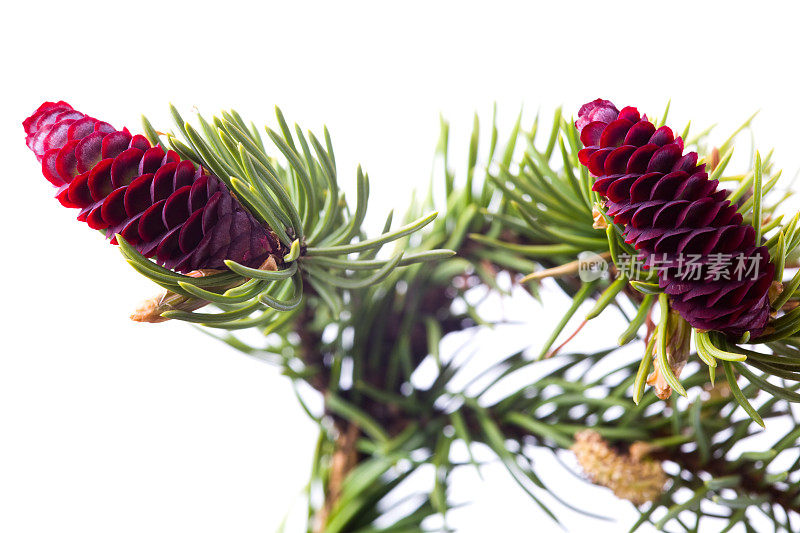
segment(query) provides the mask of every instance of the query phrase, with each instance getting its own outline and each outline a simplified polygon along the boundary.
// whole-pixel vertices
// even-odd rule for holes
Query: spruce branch
[[[792,531],[800,513],[800,451],[794,402],[800,399],[797,276],[772,301],[777,313],[767,333],[753,339],[693,328],[698,357],[688,353],[690,326],[674,312],[651,270],[622,273],[621,256],[634,251],[592,187],[592,178],[580,161],[581,138],[559,110],[538,141],[539,119],[526,129],[520,116],[503,144],[493,120],[488,146],[482,145],[476,116],[464,172],[451,168],[449,126],[444,120],[435,158],[443,164],[444,199],[431,194],[410,206],[395,230],[391,213],[380,236],[369,238],[362,226],[370,186],[366,174],[358,170],[356,206],[348,206],[337,186],[335,161],[328,133],[323,141],[290,126],[278,110],[276,129],[266,129],[271,156],[260,133],[232,110],[208,121],[198,115],[199,131],[174,111],[177,135],[162,135],[145,121],[149,140],[215,172],[260,224],[271,228],[277,241],[272,263],[246,264],[246,259],[223,261],[226,271],[200,276],[182,274],[154,263],[122,235],[117,240],[127,261],[170,293],[169,316],[203,324],[201,330],[249,356],[275,363],[294,383],[299,402],[321,429],[308,490],[308,532],[427,531],[438,525],[446,532],[453,503],[448,496],[452,473],[458,468],[482,469],[474,449],[487,446],[523,491],[556,523],[565,510],[598,518],[557,491],[530,452],[534,448],[550,449],[559,460],[574,448],[583,459],[579,473],[637,504],[642,524],[698,530],[701,522],[729,528],[741,523],[752,531],[761,512],[779,530]],[[482,371],[472,369],[469,342],[458,354],[443,350],[444,338],[474,334],[495,326],[482,316],[481,296],[508,293],[498,278],[505,272],[535,297],[548,298],[525,274],[552,271],[559,288],[574,299],[555,332],[534,331],[548,353],[583,301],[594,303],[587,320],[594,320],[609,308],[636,309],[620,339],[630,350],[614,346],[592,353],[570,353],[568,344],[546,362],[527,351],[481,354]],[[768,196],[778,179],[769,154],[744,174],[727,175],[733,141],[724,142],[715,156],[704,132],[692,140],[711,162],[712,175],[734,185],[731,195],[755,232],[759,228],[778,272],[791,267],[800,238],[797,215],[785,224],[775,214],[781,200]],[[582,280],[571,263],[580,250],[611,257],[611,279]],[[662,400],[643,388],[653,360],[666,383],[686,395]],[[767,422],[781,438],[771,444],[747,440],[763,430],[757,421]],[[422,491],[409,491],[407,480],[434,469]],[[235,332],[253,327],[264,333],[261,341],[247,343]],[[210,314],[179,306],[210,302],[220,310]],[[466,446],[470,461],[453,461],[455,443]],[[309,393],[322,398],[322,412],[310,406]],[[727,378],[713,385],[714,373],[719,366]],[[421,384],[414,376],[427,370],[430,379]]]
[[[502,380],[541,364],[522,353],[509,355],[485,371],[495,376],[476,393],[451,389],[452,379],[466,368],[439,353],[439,343],[447,334],[481,326],[479,310],[455,311],[451,301],[467,289],[485,284],[493,288],[493,278],[481,277],[479,269],[486,269],[485,261],[503,256],[491,270],[510,268],[518,279],[525,270],[513,270],[515,263],[493,249],[488,251],[461,229],[466,226],[476,234],[502,232],[505,239],[526,245],[535,242],[530,235],[502,227],[495,218],[480,216],[484,208],[470,209],[454,180],[450,183],[449,209],[424,233],[421,248],[442,246],[443,241],[458,253],[429,269],[414,267],[355,293],[347,308],[353,314],[341,327],[352,328],[352,336],[337,336],[336,341],[322,343],[321,324],[314,326],[311,315],[296,331],[304,338],[304,360],[319,371],[313,374],[317,388],[329,395],[331,390],[352,408],[343,410],[338,406],[327,414],[334,420],[335,435],[344,435],[354,419],[359,426],[375,425],[380,431],[362,432],[358,465],[377,464],[370,461],[387,457],[391,442],[403,443],[406,457],[421,449],[428,451],[448,448],[457,439],[471,447],[484,442],[509,469],[521,488],[557,521],[558,513],[543,498],[558,497],[525,458],[526,445],[543,446],[556,452],[570,448],[580,431],[596,431],[611,447],[627,446],[635,442],[648,442],[652,461],[671,461],[679,466],[655,504],[643,506],[641,522],[661,522],[663,528],[677,517],[676,509],[693,508],[697,520],[727,520],[730,523],[751,518],[741,512],[742,500],[730,500],[727,488],[746,494],[754,510],[765,501],[794,514],[798,507],[786,498],[772,497],[789,477],[765,475],[757,458],[766,451],[756,449],[731,463],[730,449],[755,430],[731,408],[731,397],[725,384],[704,392],[704,376],[692,360],[682,374],[682,382],[692,402],[688,408],[671,401],[671,407],[657,408],[655,395],[644,395],[636,408],[627,403],[638,371],[638,361],[625,361],[623,356],[609,350],[594,354],[559,355],[557,368],[544,371],[542,378],[488,405],[482,398],[501,386]],[[423,530],[423,521],[432,511],[447,514],[446,481],[437,482],[416,518],[421,520],[410,529]],[[411,373],[428,358],[436,360],[436,378],[426,390],[411,386]],[[754,406],[765,421],[793,416],[783,400],[775,398]],[[623,363],[599,378],[591,374],[599,359],[623,357]],[[340,361],[352,359],[352,385],[342,387]],[[706,476],[727,481],[734,470],[743,473],[731,487],[721,488],[716,480],[706,487]],[[328,498],[317,511],[323,519],[329,515],[324,509],[336,500],[337,487],[329,487]],[[702,494],[686,507],[679,486]],[[741,395],[753,403],[760,388],[745,384]],[[649,309],[653,296],[638,297],[635,289],[624,297],[645,302],[641,309]],[[789,434],[781,440],[788,453],[797,453],[796,445]],[[569,277],[559,280],[572,295],[578,289]],[[683,449],[688,442],[699,442],[694,453]],[[723,510],[704,510],[729,499]],[[384,486],[396,478],[389,476],[375,486]],[[641,324],[646,316],[642,311],[633,319]],[[360,512],[376,517],[366,504]],[[580,405],[586,407],[582,415],[571,408]],[[622,414],[608,415],[614,409],[622,408]],[[736,435],[723,438],[730,427]],[[446,136],[439,148],[448,146]],[[413,208],[406,218],[416,217]],[[551,264],[551,255],[541,261]],[[353,521],[349,530],[359,530]],[[496,190],[485,197],[502,194]],[[470,465],[449,465],[449,469]],[[507,444],[516,440],[518,448]]]
[[[612,258],[611,272],[619,274],[608,283],[600,280],[599,293],[592,294],[598,303],[588,319],[595,319],[609,304],[627,300],[640,309],[621,338],[622,343],[628,342],[639,328],[652,303],[641,304],[641,295],[664,294],[655,275],[660,271],[657,265],[643,270],[631,263],[641,253],[630,246],[627,227],[619,223],[617,213],[607,214],[608,208],[592,189],[587,168],[581,161],[581,142],[572,121],[564,121],[559,110],[554,117],[551,135],[545,146],[551,146],[554,131],[562,158],[551,163],[552,153],[537,146],[533,132],[516,172],[503,168],[494,178],[506,201],[514,205],[515,211],[511,216],[501,211],[489,215],[506,228],[522,228],[544,241],[537,246],[524,248],[515,243],[474,235],[474,239],[488,246],[521,254],[543,265],[545,269],[528,274],[523,280],[530,281],[556,274],[565,280],[587,265],[587,261],[568,256],[577,249]],[[791,399],[791,394],[782,394],[784,388],[769,381],[772,376],[792,380],[795,375],[781,370],[791,368],[791,361],[776,351],[773,343],[778,342],[783,353],[796,348],[794,337],[800,326],[800,315],[792,312],[799,276],[782,283],[787,258],[800,242],[796,216],[785,223],[778,211],[787,196],[771,194],[782,173],[774,169],[771,151],[764,159],[754,150],[750,170],[736,174],[727,173],[737,135],[750,126],[751,117],[717,149],[708,144],[708,131],[701,132],[686,142],[686,150],[695,149],[709,162],[709,180],[719,179],[731,189],[726,201],[736,203],[745,224],[750,225],[770,254],[770,266],[776,277],[771,298],[773,314],[763,333],[739,335],[736,340],[709,333],[704,329],[695,327],[698,355],[713,373],[718,361],[741,361],[764,374],[754,377],[768,383],[768,390]],[[668,371],[660,370],[657,365],[656,371],[670,382],[670,389],[681,390],[682,386]],[[560,322],[564,325],[575,312],[574,306]],[[624,290],[624,278],[636,292]],[[771,367],[763,358],[778,358]],[[769,347],[771,354],[760,352],[760,347]],[[549,342],[554,343],[560,331],[556,331]],[[750,407],[742,401],[743,409],[750,411]]]

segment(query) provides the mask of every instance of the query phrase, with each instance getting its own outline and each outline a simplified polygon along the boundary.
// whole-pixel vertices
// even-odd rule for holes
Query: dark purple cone
[[[770,310],[768,294],[775,270],[765,246],[756,246],[753,226],[742,224],[742,217],[726,198],[727,190],[717,190],[718,181],[709,179],[703,165],[697,165],[697,152],[683,153],[683,140],[665,126],[658,129],[631,106],[618,111],[610,101],[598,99],[581,107],[576,125],[585,148],[580,151],[579,159],[597,178],[592,189],[606,198],[607,213],[619,224],[625,226],[625,242],[632,243],[649,265],[659,264],[659,287],[671,296],[672,307],[696,329],[719,331],[738,336],[749,330],[754,337],[762,332],[768,320]],[[686,262],[692,258],[701,267],[691,270]],[[731,259],[727,268],[720,267],[728,255]]]
[[[119,132],[108,124],[80,113],[64,102],[46,102],[30,117],[24,121],[27,145],[41,162],[44,176],[58,188],[57,197],[62,205],[81,209],[77,218],[96,230],[105,229],[107,237],[116,243],[114,236],[119,233],[145,257],[154,257],[159,264],[179,272],[187,272],[203,269],[225,269],[224,259],[229,259],[251,267],[257,267],[281,246],[270,229],[260,224],[231,194],[221,180],[190,161],[181,161],[177,153],[152,146],[144,136],[130,134],[126,128]]]

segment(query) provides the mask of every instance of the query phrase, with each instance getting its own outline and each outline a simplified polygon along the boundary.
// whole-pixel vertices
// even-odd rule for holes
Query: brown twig
[[[574,338],[582,329],[588,321],[587,320],[583,320],[573,333],[561,344],[554,349],[547,353],[544,358],[548,359],[554,356]]]
[[[331,462],[327,485],[325,491],[325,501],[315,517],[314,533],[325,533],[329,516],[341,496],[342,488],[347,475],[354,469],[358,461],[358,453],[356,445],[360,433],[358,426],[351,422],[346,422],[347,426],[338,434],[335,440],[335,448],[331,458]]]
[[[531,273],[525,276],[518,281],[522,283],[539,280],[551,277],[559,277],[572,274],[576,274],[579,270],[582,260],[576,260],[571,262],[551,268]],[[611,258],[610,252],[605,252],[597,255],[607,261]]]

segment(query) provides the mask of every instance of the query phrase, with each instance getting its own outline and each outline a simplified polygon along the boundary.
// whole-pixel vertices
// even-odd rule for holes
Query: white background
[[[289,383],[276,369],[235,353],[183,324],[139,325],[126,320],[133,306],[156,289],[122,262],[120,254],[58,204],[25,143],[20,122],[44,100],[66,100],[84,112],[135,131],[143,112],[161,129],[169,128],[168,101],[188,112],[194,105],[208,115],[230,106],[258,122],[272,122],[272,107],[278,103],[289,118],[317,131],[325,122],[332,132],[342,184],[351,191],[355,166],[360,161],[372,176],[372,221],[376,220],[429,178],[440,112],[453,122],[454,146],[465,148],[474,110],[487,122],[493,101],[499,104],[501,132],[506,131],[523,103],[529,120],[539,107],[548,115],[557,104],[574,114],[581,103],[602,96],[656,115],[672,97],[672,124],[679,130],[690,117],[698,125],[721,124],[717,139],[757,109],[763,110],[755,124],[759,149],[775,147],[777,164],[792,175],[800,166],[798,151],[797,14],[784,3],[761,5],[732,2],[470,2],[334,3],[140,2],[20,2],[4,7],[0,29],[3,80],[0,131],[3,190],[0,379],[0,532],[273,531],[305,485],[316,433],[295,400]],[[487,468],[485,484],[464,473],[453,494],[474,504],[453,514],[452,525],[462,532],[551,530],[540,511],[498,468]],[[575,504],[619,517],[621,526],[568,517],[568,530],[620,531],[635,516],[629,505],[565,479],[562,488]],[[538,344],[550,318],[528,303],[533,336],[515,339],[519,345]]]

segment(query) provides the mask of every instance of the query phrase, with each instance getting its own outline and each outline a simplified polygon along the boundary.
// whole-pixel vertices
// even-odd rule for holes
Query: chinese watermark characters
[[[669,277],[674,280],[705,282],[758,280],[762,263],[765,259],[759,252],[751,255],[741,253],[733,254],[729,253],[695,254],[688,253],[672,254],[653,254],[645,258],[643,256],[620,253],[617,257],[616,265],[618,273],[632,279],[651,271],[669,271]],[[578,255],[580,279],[587,282],[601,278],[608,271],[608,265],[603,258],[591,252],[582,252]]]

